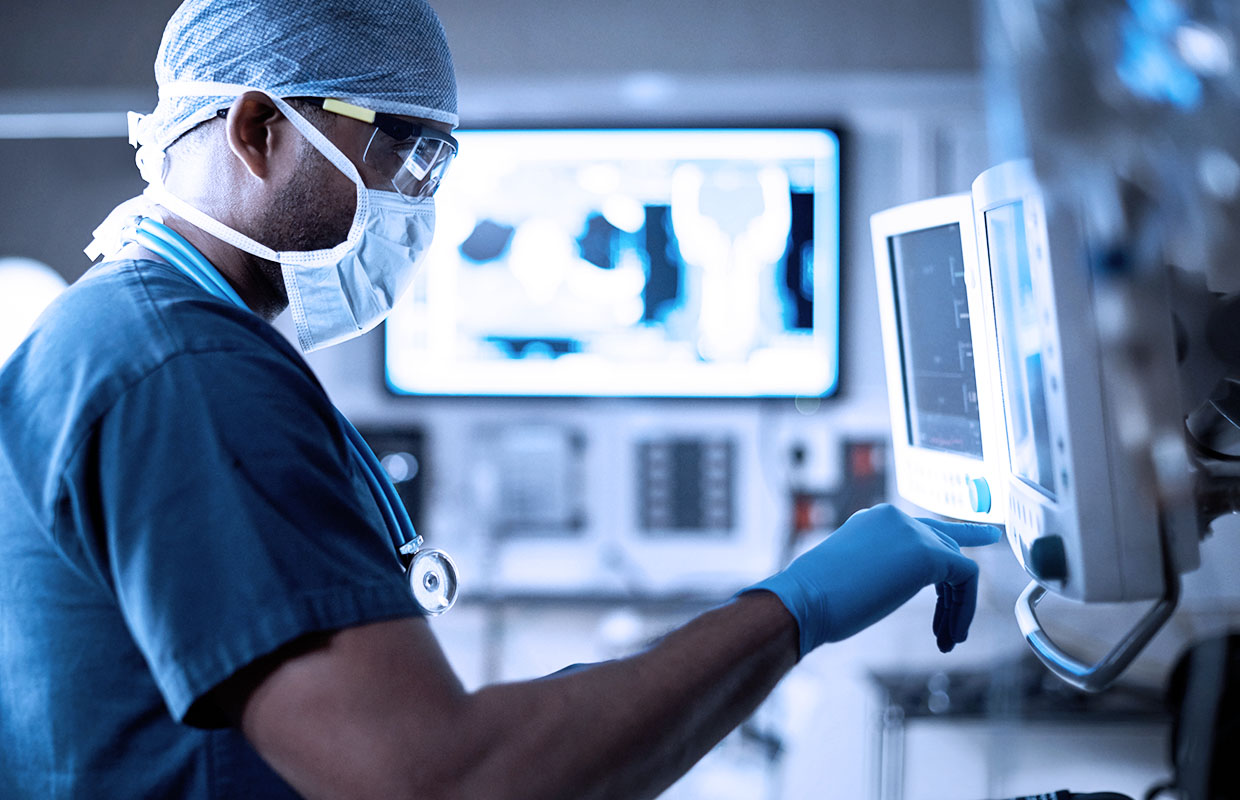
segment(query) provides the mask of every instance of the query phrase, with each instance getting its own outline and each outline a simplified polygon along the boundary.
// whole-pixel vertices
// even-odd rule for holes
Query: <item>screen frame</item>
[[[929,511],[954,518],[1002,524],[1006,510],[1007,450],[1002,411],[989,389],[998,374],[993,340],[987,337],[990,324],[989,282],[978,252],[972,196],[967,192],[905,204],[873,214],[870,220],[880,326],[883,348],[897,490],[902,497]],[[966,280],[982,442],[982,456],[920,446],[912,442],[902,340],[905,335],[899,315],[890,243],[892,237],[953,224],[959,225]],[[975,511],[970,490],[977,491],[976,479],[983,480],[992,500],[988,511]]]
[[[398,401],[424,399],[555,401],[587,402],[620,400],[724,403],[762,401],[806,400],[821,401],[839,396],[842,376],[844,262],[847,221],[845,197],[848,171],[848,135],[843,125],[816,119],[785,119],[779,122],[752,120],[654,120],[611,124],[605,121],[582,123],[535,120],[508,121],[467,130],[463,133],[581,132],[696,131],[741,132],[745,131],[768,132],[784,131],[825,133],[832,140],[837,177],[832,198],[836,225],[834,247],[834,302],[829,325],[835,353],[829,363],[830,383],[822,392],[807,395],[790,393],[616,393],[566,392],[547,393],[444,391],[412,391],[395,384],[388,366],[389,324],[386,319],[376,337],[375,357],[387,396]]]

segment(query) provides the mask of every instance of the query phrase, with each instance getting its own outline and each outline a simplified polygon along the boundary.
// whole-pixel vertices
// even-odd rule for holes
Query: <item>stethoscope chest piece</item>
[[[447,553],[436,548],[422,549],[422,537],[418,537],[402,546],[400,552],[407,560],[406,576],[415,600],[423,612],[429,616],[437,616],[449,610],[455,603],[458,591],[458,575],[456,566]]]

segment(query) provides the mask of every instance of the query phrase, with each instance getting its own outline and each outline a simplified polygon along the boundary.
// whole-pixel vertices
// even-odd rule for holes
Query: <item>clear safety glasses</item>
[[[395,141],[393,137],[381,128],[375,128],[362,160],[390,179],[395,190],[407,199],[414,200],[433,196],[457,151],[457,143],[453,137],[424,127],[414,125],[414,134],[406,141]]]
[[[390,179],[393,189],[408,200],[419,200],[433,196],[458,149],[458,142],[450,135],[393,115],[377,112],[336,99],[307,98],[327,111],[363,121],[375,127],[363,156],[363,162]]]

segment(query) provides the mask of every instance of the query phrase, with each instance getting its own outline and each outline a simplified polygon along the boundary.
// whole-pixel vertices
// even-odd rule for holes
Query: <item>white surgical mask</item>
[[[411,202],[395,192],[367,189],[354,164],[327,137],[281,98],[270,97],[292,124],[330,161],[357,185],[355,216],[345,240],[332,248],[308,251],[276,251],[240,233],[170,193],[162,182],[162,154],[139,153],[139,164],[149,184],[143,195],[203,230],[248,253],[280,264],[301,351],[309,352],[359,336],[386,319],[399,297],[407,290],[430,245],[434,231],[435,211],[433,197]],[[163,92],[216,95],[249,91],[248,87],[200,83],[165,85]]]

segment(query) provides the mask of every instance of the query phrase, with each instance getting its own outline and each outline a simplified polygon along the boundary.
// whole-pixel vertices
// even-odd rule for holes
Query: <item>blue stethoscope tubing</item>
[[[126,229],[127,237],[165,259],[210,294],[249,311],[245,303],[233,288],[193,245],[169,227],[151,218],[142,218],[138,223]],[[357,460],[365,468],[361,470],[381,513],[397,551],[404,555],[412,555],[422,545],[422,539],[416,532],[407,511],[386,471],[356,428],[334,405],[333,410],[346,435],[350,449]]]

